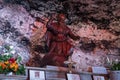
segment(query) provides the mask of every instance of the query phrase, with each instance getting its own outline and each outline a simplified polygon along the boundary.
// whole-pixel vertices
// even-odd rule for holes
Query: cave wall
[[[17,54],[19,54],[22,58],[22,62],[24,63],[28,62],[28,61],[30,58],[30,53],[29,55],[30,51],[29,49],[30,39],[29,41],[30,37],[30,33],[29,24],[33,23],[33,19],[26,10],[26,8],[25,10],[22,6],[14,4],[15,5],[11,4],[5,4],[1,3],[0,6],[1,4],[0,13],[0,44],[1,42],[0,46],[4,45],[7,44],[5,45],[9,45],[13,46]]]
[[[120,8],[119,4],[120,2],[117,0],[88,0],[90,1],[84,0],[33,0],[25,0],[27,1],[21,0],[1,0],[0,3],[0,32],[1,30],[0,39],[1,43],[8,43],[13,45],[18,48],[19,52],[21,51],[21,55],[24,54],[23,56],[28,66],[40,66],[39,62],[40,60],[47,52],[44,46],[45,44],[44,35],[46,31],[46,29],[45,25],[41,22],[37,22],[34,20],[38,17],[42,19],[49,18],[52,13],[56,13],[60,11],[64,12],[67,16],[67,18],[66,23],[75,34],[81,36],[80,40],[76,41],[71,40],[71,42],[75,47],[73,55],[72,60],[78,63],[77,66],[79,68],[86,68],[89,66],[100,66],[105,64],[105,59],[103,59],[110,56],[111,60],[119,59],[118,55],[120,55],[120,17],[119,8]],[[38,29],[34,28],[34,25],[38,27]]]

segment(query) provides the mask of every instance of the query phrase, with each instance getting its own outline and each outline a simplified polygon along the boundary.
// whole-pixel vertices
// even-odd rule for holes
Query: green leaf
[[[0,66],[0,73],[4,72],[3,71],[2,66]]]
[[[111,68],[111,70],[120,70],[120,63],[114,63]]]
[[[20,63],[22,59],[20,56],[19,57],[18,55],[17,62]]]
[[[3,46],[5,47],[5,49],[9,50],[10,48],[11,47],[7,45]]]

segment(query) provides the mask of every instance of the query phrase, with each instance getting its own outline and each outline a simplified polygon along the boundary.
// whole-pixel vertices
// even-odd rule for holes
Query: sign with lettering
[[[98,74],[107,74],[107,71],[105,67],[92,67],[92,72]],[[103,76],[93,76],[93,80],[105,80],[105,77]]]
[[[45,80],[45,71],[40,70],[36,70],[32,69],[34,70],[29,70],[29,80]]]
[[[103,74],[107,74],[107,71],[105,67],[92,67],[92,72],[95,73]]]
[[[67,80],[80,80],[80,75],[78,74],[67,73]]]

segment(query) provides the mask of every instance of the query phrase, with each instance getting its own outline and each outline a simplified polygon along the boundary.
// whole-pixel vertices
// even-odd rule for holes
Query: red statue
[[[48,65],[63,66],[64,66],[64,60],[65,62],[70,54],[70,50],[72,46],[69,42],[69,40],[68,42],[69,38],[71,38],[75,40],[79,39],[79,36],[75,36],[67,26],[66,27],[65,20],[66,18],[64,14],[61,13],[57,15],[57,19],[56,23],[54,20],[55,19],[55,15],[52,15],[52,17],[48,22],[47,27],[46,38],[46,42],[49,49],[49,53],[45,55],[41,61],[41,67]]]

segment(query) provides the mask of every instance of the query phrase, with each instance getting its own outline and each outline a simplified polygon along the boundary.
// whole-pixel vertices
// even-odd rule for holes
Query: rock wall
[[[104,65],[104,59],[102,59],[110,56],[111,60],[117,59],[113,56],[116,55],[120,55],[120,19],[119,8],[120,8],[119,4],[120,2],[116,0],[105,0],[107,1],[101,0],[88,0],[90,1],[84,0],[9,0],[0,0],[0,39],[1,43],[0,44],[7,43],[11,44],[16,47],[16,48],[20,53],[21,51],[21,56],[23,56],[28,66],[40,66],[39,62],[42,57],[47,53],[46,49],[44,45],[45,45],[44,35],[46,31],[46,27],[42,22],[36,21],[35,22],[36,18],[46,19],[50,19],[49,18],[52,13],[56,13],[60,11],[64,12],[67,16],[67,18],[66,23],[75,34],[80,36],[81,37],[79,41],[75,41],[71,40],[73,45],[78,48],[77,52],[75,48],[72,59],[76,62],[78,62],[77,67],[86,68],[90,66],[95,66],[99,65],[100,66]],[[35,26],[39,27],[38,28],[37,30],[34,26]],[[30,60],[29,62],[27,61]]]
[[[29,62],[28,61],[30,57],[29,52],[30,54],[30,50],[28,49],[30,44],[30,35],[29,24],[33,23],[33,19],[29,14],[23,7],[19,5],[5,4],[1,4],[2,7],[0,9],[0,37],[1,45],[8,44],[14,46],[15,50],[17,51],[16,53],[20,55],[22,57],[23,61],[23,63]]]

